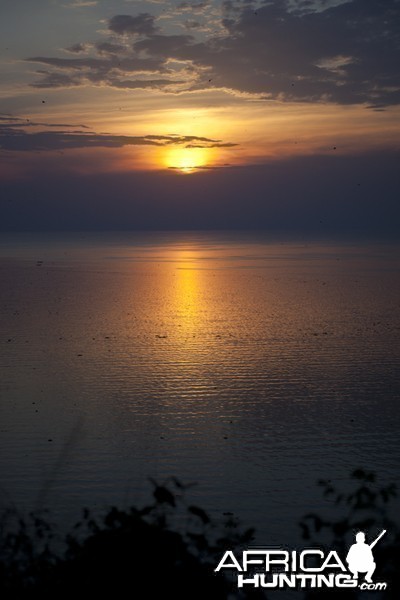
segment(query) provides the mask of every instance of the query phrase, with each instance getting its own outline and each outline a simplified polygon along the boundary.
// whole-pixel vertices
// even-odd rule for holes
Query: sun
[[[185,147],[171,147],[166,150],[163,160],[164,165],[168,168],[173,169],[185,174],[191,174],[202,168],[204,168],[210,163],[211,157],[211,149],[202,147],[189,148]]]

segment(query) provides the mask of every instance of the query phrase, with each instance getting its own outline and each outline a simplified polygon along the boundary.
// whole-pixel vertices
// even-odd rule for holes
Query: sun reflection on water
[[[202,311],[204,299],[201,292],[202,286],[200,279],[200,272],[195,265],[196,258],[191,251],[184,250],[179,252],[178,261],[176,269],[175,306],[176,313],[179,320],[180,328],[182,334],[195,334],[196,325],[199,321],[199,315]]]

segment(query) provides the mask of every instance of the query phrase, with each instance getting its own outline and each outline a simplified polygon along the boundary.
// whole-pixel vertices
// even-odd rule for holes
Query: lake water
[[[258,531],[258,541],[264,545],[293,543],[299,534],[298,522],[304,513],[327,507],[315,482],[324,477],[346,486],[351,471],[358,466],[375,471],[382,482],[399,480],[400,320],[400,246],[386,243],[275,240],[261,234],[193,233],[145,233],[141,234],[3,235],[0,245],[0,362],[1,368],[0,443],[1,495],[3,504],[25,510],[49,506],[57,519],[78,518],[81,506],[144,505],[151,493],[150,476],[160,483],[173,474],[185,483],[197,482],[187,496],[215,516],[230,512]]]

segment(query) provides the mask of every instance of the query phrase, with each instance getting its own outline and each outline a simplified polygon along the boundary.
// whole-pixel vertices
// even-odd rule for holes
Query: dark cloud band
[[[174,134],[166,135],[130,136],[121,135],[101,134],[86,130],[85,126],[37,123],[3,114],[0,118],[0,151],[42,151],[63,150],[81,148],[118,148],[126,146],[154,146],[163,147],[171,145],[177,145],[187,147],[199,147],[208,148],[232,146],[236,144],[223,142],[212,138]],[[46,131],[30,131],[34,127],[46,128]]]

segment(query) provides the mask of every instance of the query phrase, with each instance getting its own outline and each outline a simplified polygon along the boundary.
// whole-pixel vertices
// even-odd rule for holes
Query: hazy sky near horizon
[[[204,0],[164,2],[157,0],[2,0],[0,7],[0,229],[189,228],[254,227],[349,231],[395,231],[398,226],[400,102],[400,2],[396,0]]]

